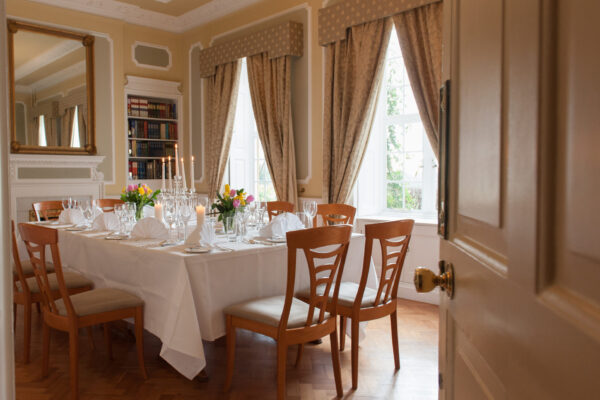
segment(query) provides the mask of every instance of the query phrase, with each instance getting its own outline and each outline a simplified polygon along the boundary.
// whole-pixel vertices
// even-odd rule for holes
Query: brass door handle
[[[452,298],[454,293],[454,272],[452,264],[440,261],[439,265],[440,271],[440,275],[437,275],[429,269],[421,267],[416,267],[414,274],[414,284],[417,292],[423,293],[432,291],[435,287],[439,286],[442,291],[445,291],[448,297]]]

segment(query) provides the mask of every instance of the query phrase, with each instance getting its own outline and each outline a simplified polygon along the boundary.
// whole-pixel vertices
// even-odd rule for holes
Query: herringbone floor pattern
[[[231,393],[222,393],[225,369],[225,341],[205,342],[208,378],[190,381],[180,375],[159,357],[161,342],[146,331],[145,340],[145,356],[149,379],[143,382],[139,372],[134,341],[124,329],[113,329],[113,360],[109,360],[106,354],[101,329],[94,328],[95,351],[91,349],[84,331],[80,337],[80,392],[82,400],[146,399],[152,400],[223,399],[274,399],[276,391],[276,347],[271,339],[255,334],[242,331],[238,333],[235,369]],[[351,374],[350,343],[347,337],[346,348],[341,354],[344,399],[407,399],[424,400],[437,398],[438,308],[431,305],[402,300],[399,304],[399,338],[401,369],[395,374],[391,340],[389,318],[369,323],[366,338],[360,344],[359,388],[355,391],[350,390]],[[25,366],[22,361],[23,321],[22,310],[19,310],[17,332],[15,336],[17,400],[62,400],[68,398],[69,379],[68,368],[68,335],[56,331],[52,333],[50,373],[46,379],[41,379],[41,315],[34,312],[33,318],[31,363]],[[300,367],[294,367],[296,348],[290,348],[288,356],[287,383],[287,399],[335,399],[335,390],[328,339],[323,339],[322,345],[306,345]]]

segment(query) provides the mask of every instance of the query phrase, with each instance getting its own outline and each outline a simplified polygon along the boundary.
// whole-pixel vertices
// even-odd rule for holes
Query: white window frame
[[[38,145],[43,147],[47,147],[47,137],[45,127],[45,116],[42,114],[38,116]]]

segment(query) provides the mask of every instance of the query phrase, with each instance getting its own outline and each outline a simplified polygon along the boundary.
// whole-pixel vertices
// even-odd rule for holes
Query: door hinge
[[[443,377],[442,373],[438,373],[438,386],[440,390],[443,389]]]

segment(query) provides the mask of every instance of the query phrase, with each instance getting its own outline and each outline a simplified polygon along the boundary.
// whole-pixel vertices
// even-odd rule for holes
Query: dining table
[[[252,299],[285,294],[287,275],[287,247],[285,243],[275,243],[259,238],[252,239],[252,233],[243,241],[230,241],[225,235],[219,235],[217,243],[210,251],[202,253],[190,253],[190,245],[180,244],[165,246],[163,240],[122,238],[118,240],[112,240],[115,236],[106,231],[76,230],[67,225],[45,225],[58,230],[60,258],[64,268],[81,273],[93,281],[96,288],[110,287],[125,290],[140,297],[144,302],[144,328],[162,341],[160,356],[186,378],[192,379],[206,367],[206,361],[203,341],[213,341],[227,334],[223,309],[230,305]],[[365,239],[364,235],[353,232],[342,277],[343,281],[359,282],[362,270]],[[299,249],[294,292],[309,288],[309,272],[305,257]],[[367,287],[376,288],[377,280],[374,266],[371,262]],[[191,224],[190,231],[196,227]]]

